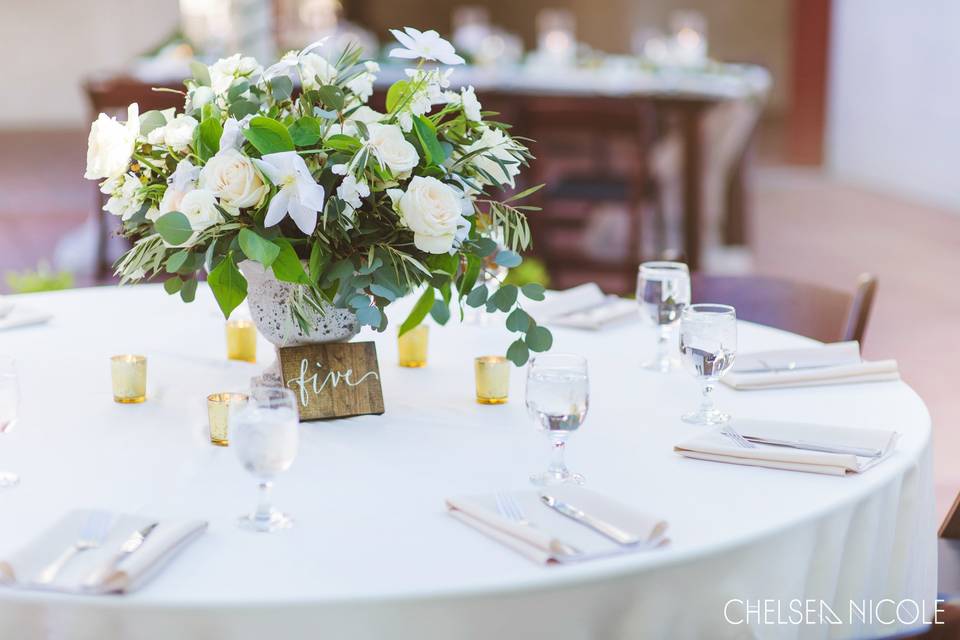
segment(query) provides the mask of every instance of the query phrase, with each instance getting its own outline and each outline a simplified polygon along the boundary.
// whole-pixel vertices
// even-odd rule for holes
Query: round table
[[[241,531],[234,519],[255,503],[255,481],[242,470],[231,450],[208,444],[204,398],[211,392],[241,389],[274,358],[269,345],[260,340],[260,365],[225,360],[224,322],[208,290],[202,287],[194,304],[185,305],[153,285],[13,297],[14,302],[53,313],[49,324],[0,333],[0,355],[17,357],[22,385],[22,411],[17,430],[0,438],[0,466],[21,473],[21,486],[0,493],[0,558],[11,553],[72,508],[93,507],[165,517],[206,519],[210,529],[141,590],[125,596],[89,597],[0,589],[0,638],[192,639],[209,638],[537,638],[855,637],[892,629],[869,624],[817,625],[735,624],[752,603],[812,600],[834,607],[845,622],[850,600],[933,600],[936,576],[929,416],[920,398],[903,382],[744,392],[718,388],[717,403],[737,416],[897,429],[902,435],[895,455],[862,475],[834,477],[690,460],[671,449],[699,429],[678,419],[698,402],[698,384],[684,372],[660,375],[640,370],[637,363],[653,349],[653,331],[635,322],[595,333],[556,329],[554,351],[580,352],[590,360],[591,408],[584,426],[569,443],[568,463],[586,476],[588,487],[669,522],[670,544],[664,548],[571,566],[538,566],[446,515],[445,497],[526,488],[528,474],[545,466],[549,445],[532,427],[523,407],[524,370],[513,370],[509,404],[485,407],[474,403],[472,356],[503,352],[511,338],[500,325],[431,327],[429,365],[421,370],[397,367],[395,330],[358,337],[377,341],[386,414],[303,424],[299,457],[275,485],[274,501],[296,519],[296,528],[268,536]],[[110,397],[109,355],[142,352],[149,360],[149,400],[141,405],[118,405]],[[740,352],[811,344],[809,339],[741,322]]]

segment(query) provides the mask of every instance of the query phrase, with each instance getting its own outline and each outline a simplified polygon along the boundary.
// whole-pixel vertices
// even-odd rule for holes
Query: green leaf
[[[348,302],[349,306],[358,310],[370,306],[370,298],[366,295],[361,294],[357,294],[351,298]]]
[[[260,263],[265,267],[270,267],[274,262],[280,253],[280,247],[247,228],[244,228],[239,231],[238,240],[241,249],[247,257]]]
[[[197,85],[210,87],[211,83],[211,80],[208,67],[204,64],[193,59],[190,63],[190,68],[193,78]]]
[[[497,251],[498,247],[497,243],[490,238],[484,237],[475,240],[475,246],[473,250],[474,255],[481,257],[486,257]]]
[[[424,150],[428,164],[441,165],[446,160],[446,156],[442,147],[439,142],[435,131],[432,125],[422,116],[418,116],[413,119],[413,124],[418,138]]]
[[[278,76],[269,81],[271,93],[275,101],[280,102],[287,100],[292,94],[293,84],[291,79],[286,76]]]
[[[290,134],[284,125],[274,119],[262,116],[251,118],[248,128],[243,131],[245,138],[263,155],[295,150],[295,146]]]
[[[441,299],[436,299],[431,308],[430,313],[431,317],[440,325],[445,325],[450,319],[451,315],[448,303]]]
[[[167,273],[177,273],[183,266],[191,254],[186,248],[173,254],[167,259],[166,268]]]
[[[325,278],[325,282],[332,282],[336,280],[343,280],[352,277],[354,273],[354,263],[348,258],[343,258],[335,263],[326,274]]]
[[[379,309],[374,306],[368,306],[357,310],[357,318],[361,325],[367,325],[373,327],[378,327],[382,320],[382,315]]]
[[[386,98],[386,108],[388,112],[393,112],[396,107],[403,103],[409,98],[411,91],[411,86],[409,81],[405,80],[399,80],[389,87]]]
[[[506,320],[506,328],[512,332],[527,332],[531,323],[530,315],[521,308],[517,308],[509,314]]]
[[[279,253],[271,265],[275,276],[279,280],[299,284],[310,284],[310,281],[293,247],[287,239],[283,238],[276,238],[273,243],[280,248]]]
[[[529,360],[529,350],[523,339],[519,339],[510,344],[505,356],[518,367],[523,366]]]
[[[543,183],[524,190],[511,196],[501,202],[504,204],[517,201],[527,197],[538,191],[546,185]]]
[[[434,293],[432,288],[428,287],[417,301],[407,318],[400,327],[399,332],[401,336],[421,323],[432,308],[435,298]]]
[[[369,288],[374,295],[385,299],[391,302],[397,298],[397,293],[391,289],[380,284],[371,284]]]
[[[484,284],[479,284],[466,296],[466,304],[471,307],[477,308],[483,305],[487,300],[489,292],[487,286]]]
[[[228,90],[227,97],[228,102],[232,102],[238,99],[250,89],[250,82],[244,78],[240,78],[233,81],[233,82]]]
[[[166,116],[161,111],[155,110],[151,110],[144,113],[140,116],[140,135],[145,136],[154,130],[167,124]]]
[[[515,285],[502,285],[487,302],[489,311],[491,305],[495,308],[503,312],[509,311],[514,305],[517,299],[519,290]]]
[[[342,110],[345,104],[345,97],[343,92],[340,88],[333,85],[325,85],[318,88],[317,93],[324,104],[337,111]]]
[[[475,285],[482,267],[482,262],[478,257],[468,254],[466,257],[467,261],[467,265],[458,284],[458,290],[461,297],[465,296],[468,292],[472,290]]]
[[[208,275],[208,282],[222,312],[225,318],[229,317],[232,312],[244,299],[247,293],[247,282],[234,263],[232,252],[216,266]]]
[[[196,129],[195,140],[196,153],[203,162],[205,162],[219,151],[220,140],[222,133],[222,125],[217,118],[210,117],[204,119]]]
[[[522,259],[520,255],[512,251],[507,250],[499,251],[493,261],[498,265],[504,267],[511,268],[519,266],[522,262]]]
[[[289,132],[294,143],[300,147],[309,146],[318,142],[321,136],[321,130],[319,122],[316,118],[306,116],[292,123],[289,128]]]
[[[248,115],[254,115],[260,111],[259,105],[255,102],[244,99],[240,99],[229,104],[228,112],[231,116],[239,120]]]
[[[195,298],[198,284],[197,280],[194,277],[184,281],[182,288],[180,290],[180,295],[183,302],[188,303],[193,302]]]
[[[182,279],[176,276],[166,279],[163,285],[165,290],[168,294],[172,295],[180,291],[184,283]]]
[[[527,332],[525,340],[526,344],[530,350],[538,352],[546,351],[550,349],[553,343],[553,337],[551,333],[546,327],[540,326],[535,326]]]
[[[362,145],[359,140],[351,136],[340,134],[336,134],[327,138],[324,142],[324,146],[339,151],[344,151],[349,153],[353,153],[360,149]]]
[[[154,224],[155,229],[160,235],[164,241],[173,246],[178,246],[189,240],[193,234],[193,230],[187,218],[183,213],[176,211],[172,211],[160,217]]]
[[[545,289],[543,285],[536,283],[529,283],[522,285],[521,290],[524,296],[532,300],[541,301],[545,299]]]
[[[312,247],[309,262],[309,277],[312,282],[317,283],[331,257],[330,253],[324,253],[322,246],[318,243],[314,243]]]

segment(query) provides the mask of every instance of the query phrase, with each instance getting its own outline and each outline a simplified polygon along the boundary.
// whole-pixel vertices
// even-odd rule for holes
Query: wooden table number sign
[[[346,417],[367,414],[381,414],[385,411],[375,343],[371,342],[352,343],[327,343],[279,348],[279,356],[284,385],[293,391],[298,399],[300,419],[305,421]]]

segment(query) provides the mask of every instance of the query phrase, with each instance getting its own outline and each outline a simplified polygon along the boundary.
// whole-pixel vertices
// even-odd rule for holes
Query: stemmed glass
[[[0,434],[10,431],[14,426],[18,416],[20,398],[18,378],[14,361],[10,359],[0,359]],[[19,484],[19,477],[16,473],[0,471],[0,489],[13,487]]]
[[[569,483],[581,484],[585,481],[582,475],[570,471],[565,464],[565,445],[570,435],[579,428],[585,419],[589,404],[589,384],[586,358],[571,354],[544,354],[536,357],[529,363],[526,391],[526,406],[537,428],[550,437],[552,451],[552,458],[547,470],[530,476],[531,483],[542,486]]]
[[[659,328],[656,356],[642,365],[646,369],[661,372],[669,372],[673,368],[673,358],[670,352],[670,340],[673,328],[679,320],[683,310],[690,302],[690,279],[687,264],[676,262],[657,261],[642,263],[639,268],[637,283],[637,299],[641,309],[641,316],[650,324]]]
[[[683,310],[680,326],[680,351],[686,368],[701,381],[703,398],[699,410],[682,416],[685,422],[702,425],[725,424],[731,417],[714,407],[712,393],[717,382],[734,364],[737,346],[737,329],[735,308],[727,305],[713,304],[694,304]]]
[[[251,391],[249,400],[231,413],[229,441],[243,467],[258,480],[259,498],[256,509],[251,513],[240,517],[238,523],[241,528],[259,532],[270,532],[291,527],[294,523],[289,516],[272,507],[270,496],[274,478],[291,466],[297,454],[299,435],[299,422],[296,398],[292,391],[278,387],[256,386]]]

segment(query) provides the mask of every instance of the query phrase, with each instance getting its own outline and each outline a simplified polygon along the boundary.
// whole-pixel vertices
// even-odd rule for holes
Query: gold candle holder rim
[[[496,355],[487,355],[485,356],[479,356],[475,357],[475,362],[479,364],[502,364],[510,361],[504,356]]]
[[[134,363],[145,362],[147,358],[143,355],[135,354],[119,354],[110,357],[112,362],[123,362]]]
[[[226,321],[226,326],[237,327],[242,327],[255,326],[254,320],[247,318],[235,318]]]
[[[208,403],[224,404],[228,404],[234,401],[242,402],[243,401],[249,400],[249,395],[241,392],[217,392],[208,395],[207,398]]]

